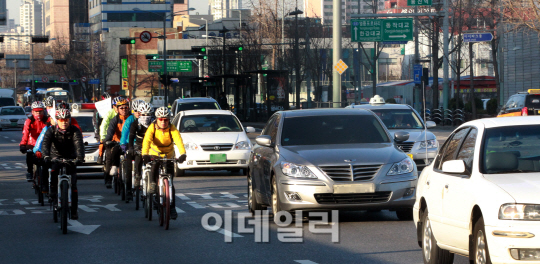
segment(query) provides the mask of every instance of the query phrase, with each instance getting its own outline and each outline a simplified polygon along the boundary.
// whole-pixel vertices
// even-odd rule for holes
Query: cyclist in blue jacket
[[[141,103],[145,103],[145,101],[139,99],[131,102],[131,107],[133,114],[127,118],[122,128],[120,143],[120,147],[122,152],[126,154],[125,159],[126,160],[125,165],[123,168],[127,174],[126,181],[126,202],[127,202],[133,199],[131,187],[132,185],[132,178],[130,176],[132,169],[132,163],[133,157],[132,153],[128,153],[128,143],[131,125],[139,118],[139,113],[138,108]]]

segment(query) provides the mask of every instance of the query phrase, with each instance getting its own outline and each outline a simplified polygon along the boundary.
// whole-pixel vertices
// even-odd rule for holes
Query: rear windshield
[[[0,107],[7,106],[15,106],[14,99],[12,98],[0,98]]]
[[[377,118],[371,115],[331,115],[329,116],[315,116],[295,117],[285,118],[281,138],[281,143],[283,146],[306,145],[346,144],[369,143],[385,143],[390,141],[384,128],[377,119]]]
[[[0,115],[25,115],[25,114],[24,110],[20,107],[15,107],[17,108],[2,108]]]
[[[189,103],[182,103],[178,104],[178,111],[192,110],[199,109],[220,109],[217,103],[215,102],[191,102]]]
[[[536,109],[540,109],[540,95],[530,95],[528,96],[527,96],[525,104],[526,107]]]
[[[79,117],[75,117],[75,118],[79,125],[82,131],[80,132],[94,132],[94,128],[91,116],[77,116]]]

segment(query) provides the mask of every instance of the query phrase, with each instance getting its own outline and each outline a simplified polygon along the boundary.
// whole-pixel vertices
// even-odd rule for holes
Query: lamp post
[[[163,67],[164,77],[167,78],[167,64],[166,59],[167,59],[166,38],[166,22],[167,14],[163,12]],[[165,85],[164,83],[165,101],[165,107],[169,106],[168,105],[168,88],[167,81]],[[182,12],[191,11],[197,10],[194,8],[189,8],[186,10],[179,11],[172,13],[171,11],[170,17],[173,18],[175,14]],[[154,14],[159,16],[159,14],[150,11],[142,10],[138,8],[134,8],[131,10],[138,12],[145,12]]]
[[[295,71],[296,79],[295,77],[296,85],[296,90],[295,88],[296,94],[295,98],[296,102],[296,109],[300,109],[300,88],[301,84],[300,75],[299,51],[299,45],[298,24],[298,15],[303,14],[303,11],[299,10],[295,7],[295,11],[289,13],[288,15],[290,16],[294,15],[295,17],[295,40],[294,53],[295,67]]]
[[[206,33],[205,38],[206,36],[206,57],[207,57],[206,59],[208,60],[208,20],[204,18],[195,18],[193,19],[200,20],[204,20],[206,24],[205,27]],[[201,76],[200,77],[204,76],[204,74]]]

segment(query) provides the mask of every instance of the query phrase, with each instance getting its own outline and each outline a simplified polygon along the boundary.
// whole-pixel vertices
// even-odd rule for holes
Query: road
[[[283,242],[282,235],[293,235],[275,224],[266,217],[262,217],[261,224],[255,225],[252,217],[242,218],[242,214],[247,213],[246,180],[244,176],[223,171],[187,172],[185,177],[175,179],[176,193],[176,204],[179,214],[178,220],[171,222],[170,230],[166,231],[158,225],[156,218],[149,222],[145,217],[143,210],[136,211],[133,202],[125,203],[110,189],[105,188],[100,174],[81,174],[78,181],[80,196],[79,221],[70,221],[69,233],[62,236],[58,223],[53,223],[52,216],[49,206],[38,206],[37,197],[24,178],[24,156],[17,151],[21,134],[20,130],[5,130],[0,132],[0,184],[2,192],[0,196],[0,218],[2,239],[0,249],[3,263],[55,262],[60,263],[157,263],[161,262],[172,263],[310,263],[422,263],[422,253],[416,242],[416,232],[412,221],[399,221],[393,212],[341,212],[333,225],[321,225],[311,228],[309,224],[317,219],[313,217],[307,222],[294,224],[286,230],[301,233],[299,242]],[[208,230],[216,225],[215,219],[221,219],[223,223],[217,231],[208,231],[202,226],[205,222]],[[456,256],[455,263],[468,263],[466,257]],[[223,230],[230,221],[232,233]],[[239,222],[245,224],[246,230],[239,229]],[[226,217],[226,212],[230,212],[233,217]],[[339,242],[331,242],[335,237]],[[254,233],[265,234],[260,237]],[[249,138],[256,137],[254,132]]]

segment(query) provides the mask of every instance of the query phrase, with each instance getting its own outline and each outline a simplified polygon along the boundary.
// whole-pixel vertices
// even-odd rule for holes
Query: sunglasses
[[[142,117],[152,116],[150,114],[141,114]]]
[[[158,118],[159,121],[163,122],[167,121],[168,123],[169,119],[167,118]]]
[[[58,122],[67,122],[70,120],[66,118],[64,119],[57,119]]]
[[[126,110],[130,108],[128,107],[118,107],[118,109],[122,110]]]

